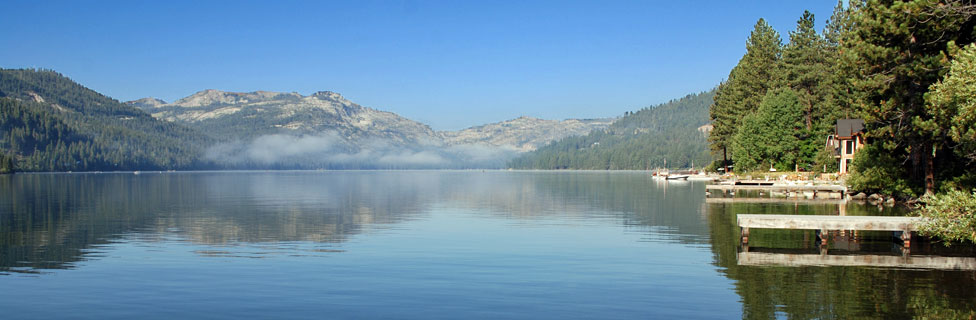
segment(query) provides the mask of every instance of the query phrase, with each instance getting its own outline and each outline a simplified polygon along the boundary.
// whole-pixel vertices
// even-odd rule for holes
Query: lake
[[[896,209],[847,203],[727,203],[706,201],[703,182],[664,182],[638,172],[375,171],[284,171],[276,172],[238,172],[31,174],[0,176],[0,309],[4,319],[105,318],[503,318],[542,319],[644,318],[720,319],[739,318],[969,318],[976,309],[976,271],[871,266],[872,257],[907,258],[886,233],[837,234],[826,253],[868,261],[856,266],[743,264],[735,215],[739,213],[836,214],[842,209],[849,215],[904,214]],[[816,257],[822,253],[813,231],[753,230],[749,250],[775,257]],[[971,247],[946,248],[924,242],[913,245],[914,254],[969,258],[975,256]]]

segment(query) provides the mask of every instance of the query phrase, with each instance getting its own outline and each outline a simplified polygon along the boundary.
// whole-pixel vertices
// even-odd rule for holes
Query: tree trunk
[[[935,187],[934,176],[934,168],[935,148],[931,142],[928,143],[926,143],[927,148],[924,150],[931,150],[931,153],[926,153],[924,183],[925,181],[925,195],[933,195]]]
[[[934,174],[934,149],[932,142],[919,142],[911,148],[910,156],[912,164],[912,180],[917,184],[920,180],[923,184],[925,189],[925,194],[933,194],[935,189]]]
[[[807,111],[805,116],[806,124],[806,128],[808,131],[812,130],[812,122],[813,104],[811,100],[809,103],[808,101]]]
[[[725,169],[724,173],[727,174],[729,173],[729,170],[727,156],[727,147],[723,147],[723,166]]]

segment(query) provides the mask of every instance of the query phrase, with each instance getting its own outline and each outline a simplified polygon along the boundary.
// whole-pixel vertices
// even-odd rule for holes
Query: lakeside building
[[[835,128],[835,133],[827,137],[826,146],[834,149],[834,156],[839,162],[839,173],[844,174],[848,173],[852,162],[857,151],[861,149],[865,145],[864,130],[864,121],[861,119],[838,119]]]

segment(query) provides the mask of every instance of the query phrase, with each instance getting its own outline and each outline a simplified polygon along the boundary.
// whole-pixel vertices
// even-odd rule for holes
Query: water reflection
[[[898,214],[897,209],[861,205],[853,203],[833,204],[775,202],[771,203],[717,201],[708,203],[711,248],[721,272],[735,281],[735,288],[743,305],[743,318],[762,319],[782,317],[795,318],[913,318],[952,319],[976,316],[976,271],[932,270],[917,270],[943,263],[948,267],[968,270],[973,256],[972,247],[943,249],[939,244],[913,244],[912,253],[919,257],[907,256],[892,242],[890,232],[863,232],[856,234],[834,234],[830,247],[820,247],[814,231],[761,229],[752,231],[749,250],[740,251],[736,213],[822,214],[873,215]],[[943,258],[929,258],[933,253]]]
[[[75,262],[98,257],[98,247],[123,238],[144,241],[185,241],[197,244],[230,246],[244,244],[281,248],[282,244],[298,242],[338,245],[367,228],[393,228],[400,222],[425,216],[433,208],[466,208],[509,219],[557,219],[562,223],[590,219],[611,219],[625,225],[641,228],[654,227],[669,241],[707,243],[707,229],[702,216],[685,214],[700,211],[700,195],[696,192],[668,192],[645,174],[520,172],[411,171],[407,172],[365,171],[361,172],[234,172],[113,174],[40,174],[0,176],[0,234],[0,271],[26,271],[72,267]],[[198,253],[205,256],[241,256],[242,248],[231,250],[203,250]],[[318,246],[301,250],[308,252],[335,252],[336,248]]]
[[[120,243],[141,248],[188,252],[192,259],[185,265],[194,266],[198,259],[258,262],[287,260],[250,260],[272,257],[303,257],[285,262],[306,272],[279,273],[262,285],[287,282],[332,270],[337,276],[322,280],[322,284],[345,280],[350,287],[407,281],[410,276],[373,279],[398,274],[400,266],[384,266],[388,260],[353,250],[356,239],[369,238],[374,231],[393,230],[444,217],[451,221],[426,225],[452,229],[452,223],[488,223],[496,230],[527,225],[530,232],[514,232],[520,244],[531,246],[538,232],[557,248],[529,248],[514,258],[505,251],[514,249],[481,244],[493,234],[470,239],[436,238],[414,243],[464,242],[437,255],[412,246],[390,254],[408,262],[417,274],[438,279],[443,274],[460,274],[456,279],[494,285],[498,293],[484,298],[499,299],[526,292],[537,294],[539,299],[517,304],[545,306],[566,299],[548,295],[553,290],[570,290],[565,274],[582,279],[613,279],[606,287],[623,288],[615,298],[632,300],[635,310],[655,302],[639,300],[661,292],[681,292],[687,295],[671,297],[687,312],[695,312],[699,296],[721,297],[723,292],[698,292],[696,281],[728,282],[739,297],[744,318],[899,318],[916,317],[950,318],[969,317],[976,308],[976,271],[908,270],[895,263],[904,257],[891,242],[889,233],[838,234],[824,253],[813,231],[753,230],[748,257],[741,254],[735,216],[741,213],[878,215],[899,214],[896,209],[835,202],[793,202],[705,201],[703,183],[658,181],[642,173],[561,172],[368,171],[364,172],[234,172],[139,174],[48,174],[0,176],[0,272],[33,272],[74,267],[86,259],[101,259]],[[575,248],[561,248],[569,231],[577,242],[599,242],[608,235],[635,234],[633,242],[606,242],[605,252],[575,252]],[[922,243],[912,249],[935,251],[915,253],[972,259],[972,247],[946,250]],[[305,257],[351,257],[335,265],[307,263]],[[270,276],[266,268],[258,272],[243,272],[230,278],[256,279]],[[549,275],[547,286],[526,290],[524,282]],[[550,249],[561,250],[573,259],[545,261],[559,256],[536,256]],[[599,299],[606,292],[576,292],[578,300]],[[408,298],[432,283],[422,282],[403,290]],[[502,277],[508,285],[499,285],[487,274]],[[387,292],[398,287],[377,286],[375,292]],[[572,228],[541,228],[536,225],[567,225]],[[609,258],[619,259],[615,265],[599,264]],[[782,257],[796,263],[768,263]],[[478,260],[487,248],[490,260]],[[349,298],[340,289],[334,298]],[[446,279],[444,288],[458,287]],[[523,270],[538,270],[523,278]],[[576,259],[576,254],[598,259]],[[635,267],[622,260],[638,261]],[[472,303],[473,310],[485,305]],[[141,268],[129,274],[141,275]]]

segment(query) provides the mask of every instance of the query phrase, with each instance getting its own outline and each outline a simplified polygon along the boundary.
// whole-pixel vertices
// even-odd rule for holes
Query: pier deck
[[[821,230],[821,234],[826,234],[830,230],[853,230],[876,231],[887,231],[902,232],[901,237],[905,247],[910,246],[911,234],[917,230],[917,225],[921,221],[921,217],[885,216],[839,216],[817,215],[776,215],[754,214],[738,214],[737,223],[741,230],[742,244],[748,244],[749,228],[787,229]],[[821,241],[826,244],[827,238],[822,237]]]
[[[848,190],[845,186],[833,185],[728,185],[714,184],[712,185],[706,185],[706,190],[717,190],[721,191],[736,190],[759,190],[800,192],[804,191],[845,192]]]

